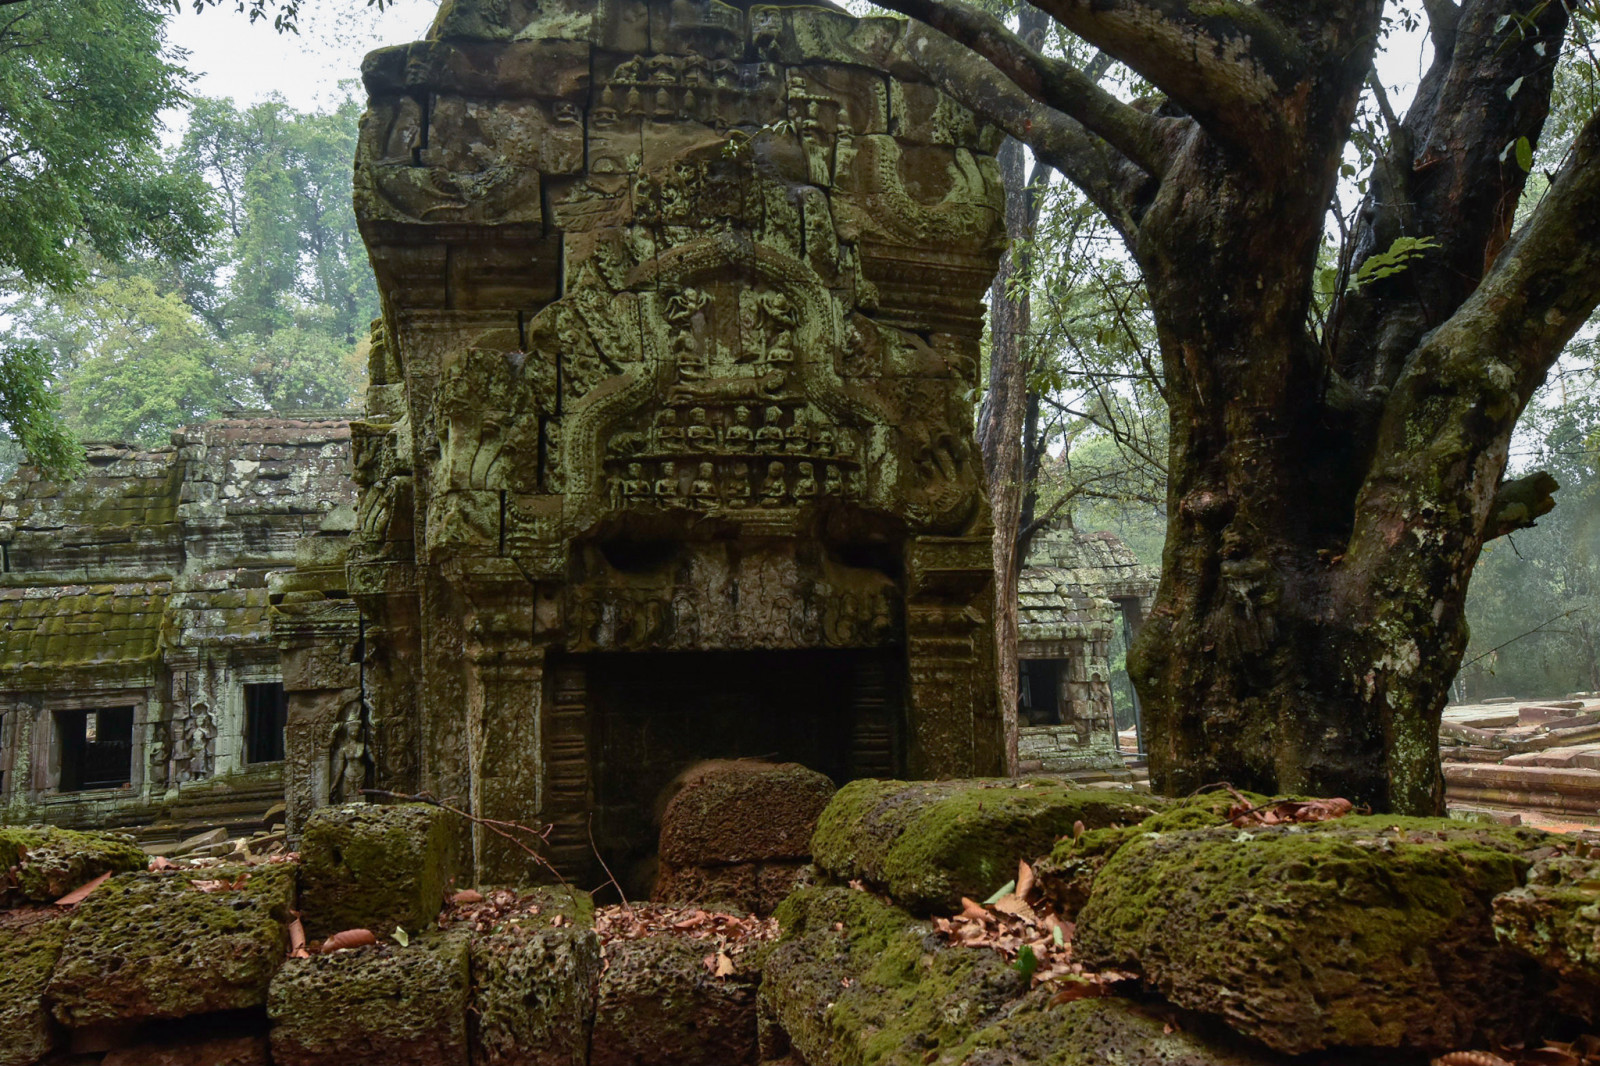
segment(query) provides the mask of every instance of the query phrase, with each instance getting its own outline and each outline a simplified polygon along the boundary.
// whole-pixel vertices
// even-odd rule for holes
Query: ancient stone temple
[[[464,797],[484,817],[553,823],[551,857],[568,871],[591,863],[590,823],[601,853],[624,860],[653,849],[652,804],[683,766],[706,757],[764,756],[800,762],[836,778],[1002,773],[1002,719],[992,693],[990,526],[971,429],[984,295],[1003,239],[996,133],[925,82],[901,51],[901,21],[852,18],[833,7],[729,4],[714,0],[447,0],[425,41],[372,53],[363,69],[370,96],[356,167],[357,211],[385,299],[365,417],[351,428],[361,504],[348,575],[364,619],[372,779],[383,788]],[[472,855],[480,878],[521,873],[527,860],[496,836],[479,834]]]
[[[355,523],[355,492],[348,473],[348,412],[289,415],[239,414],[179,430],[169,446],[148,450],[113,444],[91,444],[83,477],[57,482],[26,466],[0,488],[0,823],[37,821],[104,828],[141,825],[179,835],[196,825],[252,826],[285,795],[285,716],[319,707],[340,708],[359,741],[359,618],[344,590],[344,544]],[[298,768],[305,777],[326,777],[304,758]]]
[[[1118,626],[1127,646],[1155,596],[1158,573],[1144,564],[1113,532],[1079,532],[1066,523],[1040,531],[1032,540],[1019,583],[1019,772],[1065,773],[1083,776],[1119,775],[1125,763],[1117,747],[1109,653]]]

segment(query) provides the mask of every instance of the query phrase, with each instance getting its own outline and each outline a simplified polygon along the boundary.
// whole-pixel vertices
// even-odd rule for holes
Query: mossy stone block
[[[1123,998],[1098,998],[1053,1005],[1049,1001],[1060,989],[1048,984],[1032,991],[1017,1007],[974,1035],[965,1047],[933,1061],[942,1064],[960,1063],[964,1066],[1240,1066],[1271,1066],[1288,1060],[1239,1045],[1243,1042],[1228,1032],[1205,1032],[1191,1022],[1174,1027],[1169,1012],[1160,1013]]]
[[[469,936],[462,930],[413,936],[406,947],[391,941],[304,959],[289,959],[272,983],[268,1005],[274,1066],[465,1066],[468,1060]]]
[[[755,997],[760,974],[744,971],[720,978],[713,975],[703,960],[714,948],[704,942],[657,935],[637,940],[614,941],[607,946],[590,1049],[589,1066],[634,1066],[641,1063],[671,1063],[675,1066],[755,1066],[757,1045]]]
[[[346,929],[365,928],[384,938],[398,926],[412,933],[431,925],[439,912],[454,867],[456,815],[428,804],[379,805],[355,803],[319,808],[308,818],[300,845],[302,919],[308,938],[320,939]]]
[[[810,1063],[889,1064],[941,1061],[941,1056],[957,1056],[969,1039],[1027,990],[1024,980],[997,951],[947,946],[930,924],[868,892],[828,887],[800,889],[777,909],[784,937],[765,958],[759,999],[760,1049],[763,1060],[779,1059],[794,1052]]]
[[[56,909],[32,909],[0,912],[0,1066],[27,1066],[43,1058],[55,1045],[54,1034],[44,996],[51,975],[60,955],[70,920],[66,913]]]
[[[962,896],[984,899],[1016,875],[1019,860],[1033,860],[1046,853],[1081,820],[1088,830],[1134,824],[1156,813],[1160,801],[1128,791],[1076,787],[1059,783],[1008,779],[929,782],[859,780],[845,785],[823,811],[812,843],[814,863],[825,872],[842,880],[861,879],[883,889],[904,907],[921,914],[958,912]]]
[[[828,776],[796,763],[775,764],[749,760],[717,760],[690,769],[662,814],[659,850],[662,860],[683,867],[785,860],[808,860],[811,841],[820,814],[836,791]]]
[[[1148,832],[1122,845],[1100,870],[1076,924],[1074,957],[1090,966],[1134,971],[1177,1006],[1218,1017],[1236,1031],[1286,1054],[1300,1054],[1327,1048],[1460,1049],[1482,1039],[1515,1040],[1527,1035],[1545,1013],[1538,965],[1495,941],[1490,917],[1493,898],[1519,885],[1545,835],[1531,830],[1469,826],[1445,819],[1358,816],[1304,826]]]
[[[288,950],[286,923],[294,898],[295,876],[291,865],[248,866],[115,875],[79,905],[48,988],[57,1021],[74,1028],[95,1024],[177,1018],[220,1011],[261,1007],[266,1001],[268,985]]]
[[[0,825],[0,907],[22,900],[50,903],[103,873],[141,870],[148,864],[148,856],[123,834],[72,831],[46,826],[9,827]]]
[[[487,1066],[582,1066],[587,1061],[589,1028],[594,1018],[601,964],[599,940],[593,929],[562,926],[557,928],[502,927],[473,941],[471,951],[472,980],[473,1062]]]
[[[1557,854],[1540,859],[1528,872],[1525,886],[1502,893],[1492,902],[1495,937],[1540,962],[1555,981],[1555,995],[1564,1008],[1592,1023],[1600,1023],[1600,855]]]

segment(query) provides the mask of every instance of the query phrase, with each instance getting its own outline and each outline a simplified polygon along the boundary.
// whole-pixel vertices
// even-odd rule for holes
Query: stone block
[[[1498,940],[1537,960],[1555,981],[1555,998],[1563,1007],[1592,1023],[1600,1023],[1600,857],[1563,854],[1543,858],[1529,870],[1525,885],[1503,893],[1493,901],[1494,932]]]
[[[427,804],[378,805],[355,803],[320,808],[308,818],[301,842],[301,915],[308,937],[316,940],[349,928],[368,928],[382,938],[399,926],[412,933],[430,926],[442,906],[446,886],[454,871],[456,815]]]
[[[14,827],[0,826],[0,907],[20,901],[51,902],[103,873],[136,871],[145,868],[148,858],[129,837],[121,834],[77,832],[44,826]]]
[[[598,1003],[590,1048],[589,1066],[634,1066],[647,1063],[672,1063],[676,1066],[755,1066],[757,1055],[755,996],[759,975],[750,972],[715,978],[704,962],[707,944],[665,937],[613,942],[605,949],[606,967],[600,979]]]
[[[79,905],[47,990],[57,1020],[73,1029],[96,1024],[178,1018],[221,1011],[261,1007],[265,1003],[268,985],[285,955],[288,941],[286,923],[294,899],[295,875],[291,865],[264,865],[247,868],[227,867],[115,875]]]
[[[45,1056],[55,1045],[54,1033],[44,995],[53,969],[60,955],[70,919],[66,913],[56,909],[20,909],[0,913],[0,1066],[28,1066]]]
[[[759,915],[769,915],[800,884],[804,882],[811,867],[807,862],[778,860],[774,862],[679,866],[663,862],[651,897],[654,902],[732,905]]]
[[[1095,876],[1087,903],[1077,916],[1074,957],[1088,966],[1132,971],[1177,1006],[1219,1017],[1236,1031],[1277,1051],[1297,1055],[1327,1048],[1405,1048],[1438,1051],[1471,1046],[1479,1039],[1511,1041],[1532,1035],[1548,1012],[1536,963],[1494,940],[1490,906],[1496,896],[1519,885],[1545,835],[1531,830],[1478,826],[1442,819],[1356,816],[1304,826],[1205,829],[1136,835],[1117,849]]]
[[[272,1020],[271,1049],[274,1066],[466,1066],[468,1056],[469,938],[462,932],[448,932],[414,937],[405,948],[391,941],[302,959],[288,960],[272,983],[267,1011]]]
[[[959,1061],[965,1066],[1031,1066],[1040,1062],[1067,1066],[1097,1066],[1101,1064],[1126,1064],[1140,1066],[1269,1066],[1286,1060],[1241,1045],[1241,1040],[1217,1026],[1198,1026],[1187,1017],[1181,1027],[1174,1025],[1171,1015],[1121,998],[1089,999],[1053,1006],[1049,1002],[1057,989],[1048,985],[1035,990],[1022,1003],[970,1038]]]
[[[591,928],[565,926],[539,929],[502,928],[474,940],[471,946],[473,1041],[473,1062],[482,1066],[582,1066],[587,1060],[589,1031],[595,1012],[601,965],[599,940]]]
[[[1159,801],[1127,791],[1092,789],[1045,782],[983,779],[938,782],[856,781],[846,785],[822,813],[812,845],[816,866],[839,880],[862,879],[888,892],[896,901],[916,913],[957,913],[962,896],[984,899],[1016,874],[1019,860],[1033,860],[1046,853],[1081,820],[1088,830],[1133,824],[1155,813]]]
[[[682,865],[701,865],[756,862],[775,859],[801,860],[809,858],[811,837],[820,814],[836,790],[829,777],[795,763],[775,764],[741,760],[708,762],[689,769],[675,783],[679,787],[661,816],[660,854],[664,861]]]
[[[759,1004],[761,1057],[771,1061],[797,1052],[800,1062],[838,1064],[960,1062],[959,1050],[974,1032],[992,1022],[1000,1011],[1026,991],[1025,981],[998,952],[949,946],[935,935],[931,925],[867,892],[838,888],[809,888],[792,895],[778,911],[784,937],[764,959]]]
[[[110,1051],[99,1066],[270,1066],[268,1040],[263,1034],[225,1035],[200,1033],[196,1034],[177,1034],[165,1039],[143,1040],[131,1046]]]

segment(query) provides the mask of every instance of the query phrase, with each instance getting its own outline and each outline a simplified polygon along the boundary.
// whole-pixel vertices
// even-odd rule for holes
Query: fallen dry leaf
[[[70,907],[77,905],[111,877],[111,872],[106,872],[55,901],[56,906]]]
[[[323,941],[321,948],[321,954],[329,954],[335,951],[376,944],[378,940],[371,930],[364,929],[351,929],[334,934]]]
[[[451,905],[462,905],[480,903],[484,901],[483,895],[478,891],[471,889],[464,889],[454,893],[450,898]]]
[[[289,956],[295,958],[310,958],[309,953],[306,948],[306,940],[302,920],[297,916],[288,923],[289,945],[290,949]]]
[[[715,956],[714,976],[723,977],[729,976],[736,972],[736,967],[731,958],[724,952],[719,951]]]
[[[1487,1051],[1461,1051],[1446,1054],[1432,1060],[1433,1066],[1513,1066],[1513,1064]]]
[[[1019,860],[1018,874],[1016,881],[1015,895],[1021,899],[1026,900],[1034,886],[1034,874],[1030,865],[1024,860]]]
[[[164,856],[156,856],[151,858],[147,868],[150,872],[159,872],[171,869],[176,868],[176,864]]]

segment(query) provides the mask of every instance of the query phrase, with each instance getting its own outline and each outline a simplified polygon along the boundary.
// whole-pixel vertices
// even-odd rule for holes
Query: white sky
[[[196,14],[188,2],[169,24],[168,45],[190,53],[181,63],[198,76],[190,90],[198,95],[231,97],[242,107],[278,93],[299,110],[310,110],[337,98],[339,81],[358,78],[361,59],[370,49],[419,39],[432,19],[438,0],[394,0],[382,14],[361,0],[303,0],[299,35],[276,33],[269,19],[253,23],[233,10],[232,0]],[[169,126],[181,117],[169,116]]]

